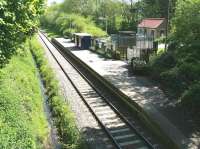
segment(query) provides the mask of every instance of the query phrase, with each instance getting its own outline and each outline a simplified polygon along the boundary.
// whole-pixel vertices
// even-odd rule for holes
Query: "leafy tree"
[[[163,54],[156,59],[152,67],[155,73],[159,75],[157,79],[160,79],[163,84],[170,90],[172,95],[173,93],[177,99],[180,99],[181,103],[185,103],[185,104],[191,111],[196,112],[199,118],[200,112],[199,108],[200,104],[199,96],[200,86],[199,84],[200,80],[200,52],[199,54],[200,46],[200,4],[200,0],[177,0],[176,5],[175,13],[172,22],[171,32],[170,37],[168,51]]]
[[[159,0],[142,0],[141,4],[142,2],[143,12],[144,17],[151,17],[149,18],[154,17],[161,17],[161,8],[159,4]]]
[[[96,8],[95,5],[96,4],[94,0],[65,0],[61,5],[61,9],[60,7],[61,11],[62,11],[66,13],[73,13],[80,14],[85,16],[92,15],[94,14],[96,10],[94,9]]]
[[[43,3],[44,5],[44,0],[1,0],[0,3],[0,66],[3,66],[8,60],[16,50],[16,47],[20,45],[21,43],[25,41],[26,37],[27,37],[32,34],[35,30],[36,29],[38,16],[42,13]]]
[[[65,0],[62,4],[62,8],[61,6],[62,11],[66,12],[67,13],[81,13],[80,0]]]
[[[193,43],[199,43],[200,39],[200,10],[200,0],[178,0],[177,2],[177,6],[175,16],[173,19],[172,28],[172,33],[174,37],[173,40],[175,40],[180,44],[178,45],[184,44],[185,46],[189,46]]]
[[[141,18],[140,12],[141,8],[140,10],[141,7],[139,6],[141,6],[139,2],[135,3],[136,4],[131,3],[131,5],[128,4],[124,2],[122,5],[122,14],[123,18],[121,24],[121,30],[135,30],[136,32],[137,28],[137,24],[140,18]]]
[[[41,19],[42,23],[41,22],[42,27],[50,29],[52,31],[57,33],[57,34],[70,36],[71,33],[78,32],[87,32],[95,36],[105,36],[106,34],[103,30],[97,27],[90,17],[87,17],[87,18],[78,14],[68,14],[61,12],[63,13],[58,13],[58,11],[56,10],[50,9],[54,11],[52,11],[48,10]]]
[[[107,20],[108,26],[106,27],[108,27],[108,31],[109,33],[113,33],[117,31],[120,27],[119,22],[117,22],[123,18],[121,16],[122,12],[122,8],[121,10],[122,3],[120,2],[115,1],[111,0],[105,0],[107,1],[103,1],[99,4],[98,15],[96,18],[96,22],[99,24],[103,24],[102,25],[104,28],[104,30],[106,25],[105,22]],[[102,17],[106,19],[105,21],[101,20],[98,19]]]
[[[173,13],[174,15],[175,9],[175,5],[177,0],[142,0],[136,3],[138,3],[138,9],[142,10],[139,12],[141,12],[143,17],[148,18],[148,17],[150,18],[161,17],[168,18],[168,10],[169,12],[170,18],[174,16]]]
[[[106,24],[107,22],[108,33],[116,33],[116,32],[121,29],[126,30],[132,29],[131,30],[136,29],[137,16],[136,13],[132,13],[131,10],[130,4],[126,2],[124,2],[113,0],[65,0],[63,4],[61,4],[60,11],[70,14],[70,13],[82,15],[85,17],[90,17],[94,20],[97,25],[98,26],[105,30],[106,30]],[[104,18],[105,19],[100,19],[100,18]]]

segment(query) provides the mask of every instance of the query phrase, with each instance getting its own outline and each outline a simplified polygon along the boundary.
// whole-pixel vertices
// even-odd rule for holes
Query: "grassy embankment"
[[[54,119],[54,124],[56,125],[60,139],[63,148],[67,148],[69,149],[71,148],[76,149],[80,148],[81,149],[86,148],[85,144],[81,136],[80,132],[79,132],[75,123],[75,119],[73,114],[69,106],[64,100],[64,99],[61,95],[60,96],[58,83],[51,68],[49,66],[47,62],[44,57],[44,51],[37,39],[35,37],[31,40],[30,44],[31,46],[31,50],[33,54],[40,72],[46,89],[46,93],[48,96],[48,102],[51,109],[52,115]]]
[[[10,148],[15,149],[15,148],[24,149],[30,149],[47,148],[48,144],[49,130],[47,121],[45,117],[43,103],[43,99],[40,88],[39,81],[37,76],[37,72],[31,54],[28,49],[28,45],[24,44],[19,50],[18,48],[18,54],[12,57],[11,61],[4,68],[0,69],[0,149],[6,149]]]

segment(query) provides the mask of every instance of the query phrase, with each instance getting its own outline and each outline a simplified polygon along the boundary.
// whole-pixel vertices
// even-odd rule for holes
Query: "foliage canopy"
[[[61,9],[59,5],[51,6],[41,18],[41,25],[46,28],[49,28],[54,31],[58,33],[58,34],[65,35],[69,36],[71,33],[78,32],[87,32],[93,35],[94,36],[104,36],[107,34],[101,28],[97,27],[93,20],[92,21],[91,17],[85,17],[79,14],[71,13],[69,14],[64,12],[59,9]]]
[[[170,35],[168,51],[164,53],[164,54],[160,56],[153,62],[152,67],[154,69],[154,73],[169,90],[174,94],[175,98],[179,98],[182,104],[186,103],[185,105],[191,108],[189,109],[200,114],[199,108],[200,106],[200,100],[199,96],[200,88],[200,51],[199,53],[200,47],[200,0],[177,0],[176,7],[176,11],[172,20],[172,27]]]
[[[35,31],[37,24],[37,20],[43,9],[44,0],[1,0],[0,3],[0,66],[2,66],[12,55],[16,50],[16,47],[20,45],[21,43],[25,41],[25,39]]]

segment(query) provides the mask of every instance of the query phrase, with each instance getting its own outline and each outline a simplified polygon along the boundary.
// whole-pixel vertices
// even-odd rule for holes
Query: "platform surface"
[[[166,97],[162,90],[150,80],[148,78],[139,76],[135,76],[129,71],[127,63],[123,61],[117,60],[107,59],[89,50],[79,50],[74,48],[70,50],[74,55],[80,59],[99,74],[128,96],[144,109],[149,115],[164,131],[167,134],[183,149],[185,148],[190,149],[196,149],[200,148],[200,140],[198,136],[198,132],[194,128],[196,127],[191,126],[189,120],[185,116],[183,110],[176,106],[176,101],[170,100]],[[65,41],[64,47],[69,47]],[[63,40],[58,40],[62,45]]]

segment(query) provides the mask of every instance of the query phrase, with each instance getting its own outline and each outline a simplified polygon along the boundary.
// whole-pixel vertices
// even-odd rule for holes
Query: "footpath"
[[[175,142],[178,148],[183,149],[200,149],[200,139],[193,128],[189,121],[185,119],[185,115],[183,110],[176,106],[176,101],[170,100],[167,98],[161,89],[147,78],[146,77],[136,76],[133,75],[129,72],[128,65],[126,62],[118,60],[106,59],[99,55],[89,50],[80,50],[75,48],[71,48],[75,45],[69,42],[71,41],[62,38],[58,38],[57,41],[61,44],[67,49],[68,49],[78,58],[86,64],[103,77],[141,107],[145,112],[160,128],[169,138]]]

